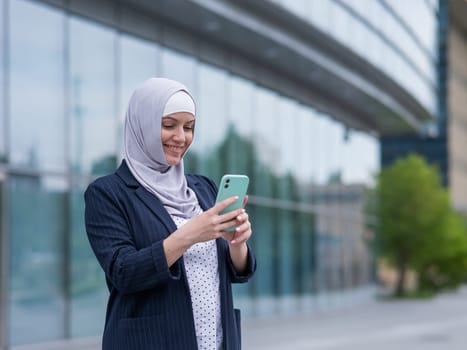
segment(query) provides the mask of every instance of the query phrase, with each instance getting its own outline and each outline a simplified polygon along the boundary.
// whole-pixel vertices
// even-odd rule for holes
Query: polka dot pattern
[[[189,248],[184,254],[185,269],[187,274],[192,303],[196,334],[199,350],[217,350],[222,348],[222,326],[221,322],[219,280],[217,253],[217,249],[215,240],[198,243]],[[172,217],[178,228],[185,224],[187,220],[182,218],[173,216]]]

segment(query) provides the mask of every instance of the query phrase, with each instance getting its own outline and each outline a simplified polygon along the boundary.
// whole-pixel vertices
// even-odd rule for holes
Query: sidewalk
[[[244,320],[242,326],[243,342],[242,350],[401,350],[464,350],[467,346],[467,286],[457,292],[447,293],[429,300],[380,301],[374,300],[369,302],[319,314]],[[25,346],[14,347],[13,350],[99,350],[100,337],[92,338]]]
[[[463,288],[457,292],[447,293],[430,300],[377,301],[320,315],[285,317],[263,320],[246,320],[243,324],[243,350],[250,350],[355,350],[387,350],[391,349],[404,350],[464,350],[467,346],[467,288]]]

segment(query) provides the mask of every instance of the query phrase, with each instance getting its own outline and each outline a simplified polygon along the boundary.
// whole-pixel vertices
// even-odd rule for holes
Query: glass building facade
[[[0,239],[1,246],[0,303],[0,348],[66,339],[98,336],[102,333],[107,297],[104,276],[89,246],[85,232],[83,193],[88,183],[99,176],[113,172],[122,158],[122,127],[127,102],[134,88],[148,77],[162,76],[182,81],[194,95],[199,110],[195,139],[185,160],[186,171],[206,174],[218,183],[223,173],[246,173],[251,179],[249,211],[254,231],[251,241],[258,258],[258,273],[249,284],[235,287],[236,301],[248,317],[313,311],[338,307],[354,301],[374,283],[371,233],[365,229],[364,193],[373,183],[380,166],[379,135],[352,129],[333,115],[321,112],[313,106],[204,59],[195,48],[176,50],[155,39],[132,34],[116,26],[91,19],[49,2],[26,0],[3,0],[0,4]],[[371,11],[361,12],[361,1],[275,1],[290,10],[305,14],[329,35],[334,35],[390,75],[432,111],[433,69],[429,60],[432,38],[424,26],[411,27],[412,21],[398,12],[399,1],[362,1],[371,4]],[[401,41],[396,51],[388,38],[394,38],[393,28],[401,28],[419,38],[416,44]],[[376,34],[378,14],[394,19]],[[425,14],[428,27],[434,26],[434,15]],[[350,42],[346,25],[355,31]],[[388,61],[380,62],[381,56],[388,56]],[[374,45],[374,50],[366,50],[367,45]]]
[[[436,110],[436,89],[437,83],[435,66],[438,54],[436,32],[438,4],[438,0],[413,0],[409,1],[383,0],[370,1],[366,0],[271,0],[317,26],[317,27],[366,59],[370,63],[376,66],[409,91],[433,114]]]

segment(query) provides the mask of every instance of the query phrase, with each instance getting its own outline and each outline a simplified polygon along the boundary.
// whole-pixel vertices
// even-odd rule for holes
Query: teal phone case
[[[248,186],[249,180],[248,176],[243,175],[226,174],[222,178],[219,185],[216,203],[233,196],[238,196],[237,201],[227,207],[219,213],[223,214],[233,210],[238,209],[242,207],[244,198],[247,193]],[[236,227],[231,227],[225,231],[233,231]]]

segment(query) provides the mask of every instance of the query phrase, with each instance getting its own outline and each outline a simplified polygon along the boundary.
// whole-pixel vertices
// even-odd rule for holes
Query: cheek
[[[186,140],[187,147],[190,146],[191,142],[192,144],[193,138],[193,132],[189,132],[191,133],[187,133],[185,137],[185,142]]]
[[[170,136],[170,134],[166,131],[163,130],[165,129],[162,129],[161,134],[161,142],[164,143]]]

